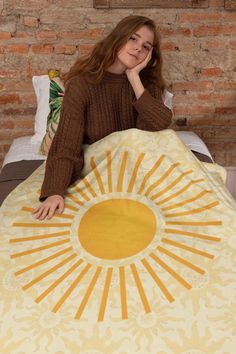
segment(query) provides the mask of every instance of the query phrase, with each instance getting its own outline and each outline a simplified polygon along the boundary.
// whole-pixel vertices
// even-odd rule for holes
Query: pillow
[[[162,96],[163,101],[164,105],[168,107],[169,109],[173,111],[173,94],[165,89]]]
[[[31,141],[33,143],[41,142],[44,136],[46,131],[47,121],[47,117],[50,111],[49,102],[49,91],[50,81],[48,75],[41,75],[39,76],[34,76],[32,77],[32,81],[37,100],[37,108],[35,116],[35,121],[34,130],[35,134],[32,136]]]
[[[47,117],[47,123],[46,134],[45,134],[42,142],[40,148],[39,153],[43,155],[47,155],[49,151],[50,147],[58,126],[60,117],[60,113],[65,90],[62,82],[60,78],[51,76],[54,78],[50,80],[49,101],[50,111]]]

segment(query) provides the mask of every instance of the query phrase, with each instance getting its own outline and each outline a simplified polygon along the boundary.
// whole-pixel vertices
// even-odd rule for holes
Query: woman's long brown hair
[[[164,91],[165,85],[162,75],[162,58],[160,50],[160,45],[158,33],[154,21],[146,17],[133,15],[124,18],[119,22],[109,35],[97,43],[90,54],[78,59],[68,72],[62,76],[65,83],[75,76],[83,74],[86,74],[90,81],[97,84],[103,77],[105,72],[114,62],[120,49],[126,44],[132,34],[134,33],[143,26],[147,26],[154,34],[152,57],[145,68],[140,73],[141,78],[145,83],[150,82],[154,82]]]

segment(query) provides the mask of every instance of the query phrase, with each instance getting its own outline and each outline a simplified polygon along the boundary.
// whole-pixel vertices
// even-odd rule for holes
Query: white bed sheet
[[[25,137],[15,138],[9,150],[4,159],[3,166],[9,163],[24,160],[45,160],[46,157],[38,153],[40,147],[41,141],[32,141],[32,136],[23,136]],[[179,137],[189,149],[203,154],[208,156],[214,161],[207,147],[203,141],[193,132],[185,131],[179,131],[175,133],[177,133]]]

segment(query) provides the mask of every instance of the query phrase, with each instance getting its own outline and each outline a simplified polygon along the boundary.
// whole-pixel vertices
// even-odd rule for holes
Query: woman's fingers
[[[57,208],[59,213],[62,213],[64,209],[64,198],[60,196],[56,195],[54,196],[48,197],[40,206],[34,209],[32,213],[35,218],[40,220],[44,220],[45,218],[50,219],[52,218]]]
[[[49,210],[49,206],[45,206],[41,213],[41,215],[37,218],[40,220],[44,220],[45,218],[48,214]]]
[[[63,213],[64,209],[64,200],[62,200],[59,202],[58,209],[58,213],[61,213],[59,214]]]
[[[51,219],[54,214],[57,207],[57,204],[55,204],[51,206],[48,210],[47,216],[46,217],[47,219]]]

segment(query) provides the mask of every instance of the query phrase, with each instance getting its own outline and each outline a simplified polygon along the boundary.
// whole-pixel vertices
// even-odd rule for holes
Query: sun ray
[[[89,191],[94,198],[98,196],[97,195],[96,193],[89,182],[88,181],[86,177],[85,177],[80,181],[83,182],[88,191]]]
[[[193,221],[166,221],[166,224],[169,225],[175,225],[192,226],[218,226],[222,225],[222,221],[216,220],[201,221],[197,221],[191,220]]]
[[[188,189],[193,185],[204,181],[204,179],[197,179],[199,180],[194,180],[189,182],[186,186],[182,188],[178,191],[169,196],[164,199],[163,199],[160,201],[156,202],[157,205],[160,205],[167,202],[168,201],[180,195]]]
[[[178,177],[172,181],[172,182],[159,192],[150,197],[151,200],[154,200],[161,196],[163,194],[170,190],[181,181],[184,177],[193,172],[192,170],[187,170],[189,171],[184,172]]]
[[[165,157],[165,155],[161,155],[161,156],[150,170],[145,176],[137,193],[137,194],[141,194],[142,193],[149,178],[153,175],[164,159]]]
[[[183,230],[173,229],[168,229],[168,228],[164,230],[166,231],[164,232],[172,234],[177,234],[182,236],[186,236],[193,237],[204,240],[208,240],[217,242],[221,241],[221,238],[207,235],[197,233]]]
[[[120,285],[120,289],[121,305],[122,319],[126,319],[128,318],[127,303],[126,287],[125,276],[125,271],[124,267],[119,267],[119,271]]]
[[[85,199],[85,201],[90,201],[90,199],[82,189],[78,186],[78,185],[74,187],[74,190],[80,194],[83,199]]]
[[[204,190],[202,191],[195,196],[191,198],[185,200],[178,203],[173,204],[169,206],[168,206],[160,209],[163,211],[165,211],[179,207],[180,207],[189,203],[197,200],[201,198],[208,193],[212,193],[212,191],[210,190]]]
[[[128,157],[128,153],[126,150],[123,155],[123,156],[120,169],[117,182],[117,192],[122,192],[123,188],[123,183],[125,170]]]
[[[112,191],[112,153],[111,151],[107,151],[107,170],[108,184],[108,188],[110,194]]]
[[[50,227],[70,227],[71,225],[71,223],[41,223],[43,222],[35,223],[24,223],[16,222],[15,224],[14,222],[12,226],[17,227],[33,227],[31,228],[40,227],[42,228],[47,227],[45,228]]]
[[[179,242],[174,241],[166,238],[162,238],[161,240],[162,242],[173,246],[179,248],[189,251],[193,253],[198,254],[204,257],[206,257],[210,259],[213,259],[214,257],[214,255],[208,253],[203,251],[196,248],[191,247],[186,245]]]
[[[10,243],[14,243],[30,241],[38,240],[43,239],[53,238],[55,237],[69,235],[70,233],[70,231],[61,231],[63,232],[58,232],[50,234],[40,235],[35,236],[21,237],[16,238],[12,239],[9,240]]]
[[[52,284],[41,294],[34,300],[38,303],[40,302],[61,283],[77,268],[84,262],[82,259],[80,259],[73,265],[60,277]]]
[[[78,254],[74,253],[68,257],[55,265],[47,270],[47,271],[41,274],[37,277],[35,278],[31,281],[23,286],[22,289],[25,290],[31,287],[42,280],[43,279],[64,265],[69,262],[77,256],[77,255]]]
[[[156,182],[149,186],[149,187],[145,193],[144,195],[147,196],[151,193],[152,189],[153,190],[160,184],[173,172],[176,167],[180,165],[180,163],[176,162],[178,163],[173,164]]]
[[[93,156],[90,160],[90,164],[93,171],[99,187],[101,194],[105,194],[106,193],[104,187],[102,180],[102,179],[99,172],[96,164],[94,160],[94,158]]]
[[[68,248],[62,250],[50,256],[32,264],[26,267],[19,270],[20,271],[15,272],[16,277],[17,276],[30,270],[46,263],[53,259],[54,259],[71,251],[73,251],[73,249],[72,247],[68,247]]]
[[[165,232],[168,234],[177,234],[177,235],[193,237],[198,238],[201,240],[205,240],[217,242],[221,241],[221,238],[219,237],[212,236],[201,234],[200,234],[197,232],[188,231],[184,230],[172,229],[165,229]]]
[[[164,284],[158,276],[154,271],[153,269],[146,259],[142,259],[141,261],[146,269],[153,279],[161,291],[170,303],[174,301],[174,298],[170,293]]]
[[[171,258],[172,258],[178,262],[193,270],[198,273],[203,275],[205,272],[204,270],[198,267],[186,260],[178,256],[164,248],[160,246],[158,246],[157,249],[161,253],[165,254]]]
[[[145,154],[146,153],[141,153],[138,157],[131,177],[127,191],[127,192],[131,193],[133,190],[134,185],[136,180],[138,170],[141,163],[144,158]]]
[[[83,202],[78,199],[71,193],[67,192],[65,196],[65,197],[70,199],[71,200],[75,203],[81,206],[85,205],[84,204]]]
[[[82,300],[78,310],[75,316],[75,319],[80,319],[84,310],[85,307],[90,297],[98,279],[102,270],[102,267],[100,266],[98,266],[93,277],[85,294]]]
[[[106,278],[104,287],[101,301],[100,308],[98,316],[98,321],[103,321],[105,313],[106,305],[107,305],[108,295],[110,287],[111,280],[112,278],[113,268],[108,268],[106,276]]]
[[[66,243],[70,242],[70,239],[64,239],[66,240],[62,240],[49,244],[36,248],[32,249],[17,253],[11,255],[10,258],[16,258],[27,255],[38,252],[44,250],[54,247],[59,246]]]
[[[54,307],[53,306],[52,312],[56,313],[73,291],[82,279],[86,274],[91,267],[92,265],[88,263],[80,273],[67,290],[59,300]]]
[[[199,208],[185,211],[181,212],[174,213],[170,214],[165,214],[164,212],[164,216],[167,218],[181,216],[186,215],[190,215],[200,213],[204,211],[208,210],[218,205],[219,203],[219,201],[215,201],[211,203],[203,206]]]
[[[73,206],[69,205],[71,204],[65,203],[65,209],[69,209],[76,212],[80,209]]]
[[[138,272],[136,268],[135,264],[131,264],[130,266],[135,282],[141,299],[145,312],[147,313],[151,312],[151,309],[147,298],[145,292],[140,278],[138,274]]]
[[[173,277],[181,284],[185,287],[185,288],[190,289],[193,287],[178,274],[169,266],[156,255],[153,253],[151,253],[150,256],[153,260],[157,263]]]
[[[68,214],[59,214],[55,213],[54,216],[54,217],[65,218],[70,219],[74,219],[74,215]],[[21,210],[24,211],[29,212],[33,212],[34,208],[24,206]]]

